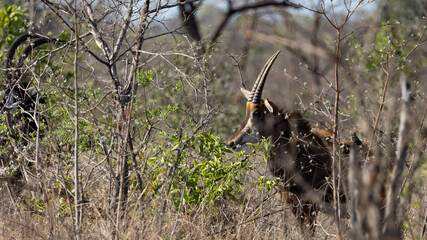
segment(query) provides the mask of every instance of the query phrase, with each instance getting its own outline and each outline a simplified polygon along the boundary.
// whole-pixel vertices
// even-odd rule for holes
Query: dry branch
[[[387,194],[385,213],[385,224],[383,230],[383,234],[390,239],[401,239],[401,222],[403,220],[398,218],[398,210],[400,207],[399,200],[401,183],[402,179],[401,177],[403,172],[407,154],[409,142],[411,138],[411,131],[413,115],[410,109],[412,103],[410,95],[410,86],[405,76],[402,76],[400,81],[401,85],[402,95],[401,99],[402,103],[401,108],[397,147],[396,154],[396,159],[392,173],[390,187]]]

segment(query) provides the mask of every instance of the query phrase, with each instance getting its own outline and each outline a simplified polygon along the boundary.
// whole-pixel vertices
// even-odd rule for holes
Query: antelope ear
[[[273,113],[274,112],[274,108],[273,107],[271,103],[270,105],[270,103],[266,98],[264,101],[264,104],[270,113]]]
[[[240,87],[240,89],[243,94],[246,98],[248,100],[249,100],[251,93],[250,91],[242,87]]]

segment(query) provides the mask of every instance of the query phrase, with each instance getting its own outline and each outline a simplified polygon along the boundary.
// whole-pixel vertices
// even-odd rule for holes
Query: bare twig
[[[214,33],[210,40],[211,42],[215,42],[219,37],[225,27],[230,19],[234,14],[253,9],[257,9],[265,7],[274,6],[278,6],[289,7],[298,8],[301,6],[285,0],[281,0],[283,1],[267,1],[257,2],[249,4],[244,5],[240,7],[235,8],[234,9],[230,1],[229,3],[227,12],[225,16],[217,28],[214,32]]]
[[[75,114],[74,118],[75,124],[74,129],[75,127],[74,152],[74,165],[75,197],[75,225],[76,239],[79,240],[80,238],[81,216],[81,207],[79,204],[80,199],[79,178],[79,103],[78,98],[79,100],[78,91],[78,69],[79,47],[79,37],[77,17],[77,12],[73,13],[74,18],[75,40],[75,44],[74,67],[74,94],[75,92],[74,100]],[[74,9],[76,9],[77,1],[75,0],[74,3]]]

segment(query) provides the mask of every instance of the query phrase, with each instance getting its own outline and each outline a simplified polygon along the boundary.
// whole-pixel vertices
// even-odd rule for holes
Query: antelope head
[[[265,136],[270,136],[274,134],[274,127],[275,123],[278,119],[276,114],[272,114],[278,112],[276,105],[267,99],[261,99],[261,97],[265,81],[273,63],[280,52],[279,50],[268,60],[262,69],[251,91],[241,87],[241,90],[247,99],[246,108],[246,114],[245,119],[234,135],[231,138],[228,143],[231,148],[235,150],[239,150],[247,143],[255,143],[259,141],[260,137]]]

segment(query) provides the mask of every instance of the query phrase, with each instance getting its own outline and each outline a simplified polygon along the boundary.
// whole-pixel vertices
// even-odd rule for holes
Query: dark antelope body
[[[3,82],[5,86],[4,94],[1,102],[0,103],[0,112],[5,112],[9,129],[9,135],[13,137],[16,135],[14,129],[17,129],[26,135],[36,131],[37,126],[32,116],[33,116],[38,89],[30,86],[34,84],[33,79],[28,77],[27,69],[25,65],[25,61],[29,56],[33,54],[36,48],[41,45],[48,43],[65,42],[60,40],[52,39],[36,34],[23,34],[15,39],[7,51],[3,69],[5,69]],[[28,43],[16,59],[14,59],[18,48],[24,43]],[[12,120],[11,112],[15,113],[18,109],[19,111]],[[44,99],[40,97],[39,102],[43,103]],[[35,39],[32,41],[27,41],[30,39]]]
[[[278,107],[270,99],[261,99],[263,87],[269,71],[279,52],[276,52],[266,63],[260,73],[251,91],[241,88],[242,93],[247,97],[245,120],[228,142],[230,147],[234,149],[239,149],[247,143],[257,143],[261,137],[270,137],[273,145],[270,150],[270,155],[267,162],[270,170],[274,176],[280,178],[284,185],[282,189],[282,199],[284,203],[291,205],[294,214],[300,221],[301,229],[308,225],[313,231],[315,218],[319,210],[330,213],[332,212],[333,194],[331,180],[331,166],[330,143],[328,139],[332,133],[328,130],[312,127],[299,111],[292,111],[288,112]],[[340,200],[345,201],[345,195],[340,193]]]

